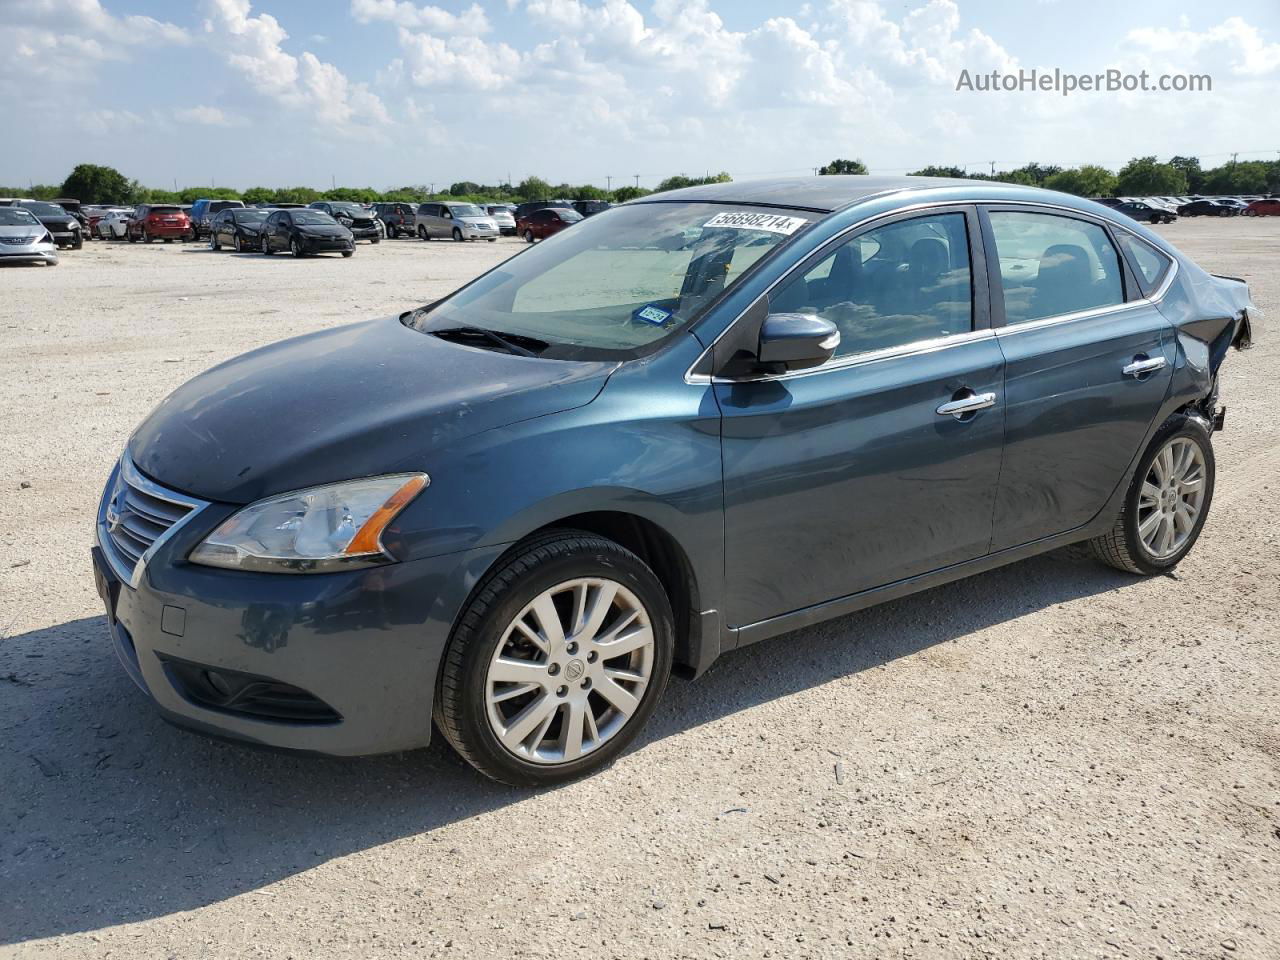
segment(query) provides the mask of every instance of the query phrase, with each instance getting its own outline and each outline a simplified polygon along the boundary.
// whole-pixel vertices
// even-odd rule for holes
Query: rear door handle
[[[953,416],[958,419],[966,415],[995,406],[996,398],[995,392],[972,395],[944,403],[937,408],[936,413],[941,416]]]
[[[1166,360],[1163,356],[1153,358],[1136,358],[1122,368],[1122,373],[1127,376],[1139,377],[1145,374],[1153,372],[1162,368],[1166,365]]]

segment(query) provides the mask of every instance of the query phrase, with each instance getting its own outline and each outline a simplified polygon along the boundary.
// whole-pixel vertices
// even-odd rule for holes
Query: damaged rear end
[[[1171,407],[1200,415],[1218,430],[1224,427],[1226,409],[1219,404],[1219,370],[1230,348],[1244,350],[1252,345],[1257,309],[1252,300],[1247,282],[1239,278],[1209,274],[1181,255],[1178,259],[1179,269],[1157,306],[1177,331],[1177,354],[1170,392]]]

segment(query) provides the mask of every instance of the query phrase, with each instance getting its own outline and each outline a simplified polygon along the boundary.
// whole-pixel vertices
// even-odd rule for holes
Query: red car
[[[517,220],[517,231],[527,242],[532,243],[540,239],[544,239],[584,219],[575,209],[554,207],[541,209],[531,212]]]
[[[1254,201],[1246,206],[1242,212],[1247,216],[1280,216],[1280,198],[1272,197]]]
[[[179,205],[140,205],[136,209],[126,228],[126,237],[131,242],[143,241],[149,243],[156,239],[162,239],[167,243],[176,239],[181,240],[190,239],[193,235],[192,225],[188,215]]]

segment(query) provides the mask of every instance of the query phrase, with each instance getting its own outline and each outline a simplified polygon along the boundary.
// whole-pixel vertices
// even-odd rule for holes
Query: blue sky
[[[1280,5],[1273,0],[1219,3],[1094,0],[815,0],[805,3],[712,0],[303,0],[0,0],[0,34],[16,48],[17,62],[0,92],[0,121],[26,135],[10,138],[0,162],[0,183],[60,182],[75,161],[108,163],[149,185],[368,185],[373,187],[541,176],[556,181],[653,184],[664,175],[726,169],[737,177],[804,172],[837,156],[862,158],[874,172],[900,172],[929,163],[1006,168],[1029,162],[1118,165],[1135,153],[1196,154],[1212,165],[1238,150],[1243,158],[1280,156],[1272,118],[1280,76]],[[979,93],[955,90],[959,73],[1036,67],[1088,74],[1105,69],[1212,75],[1213,91],[1202,93]]]

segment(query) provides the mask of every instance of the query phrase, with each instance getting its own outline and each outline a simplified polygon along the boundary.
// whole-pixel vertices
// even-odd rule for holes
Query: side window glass
[[[815,313],[835,323],[842,335],[835,357],[859,354],[967,332],[973,329],[972,277],[965,217],[962,213],[946,213],[900,221],[867,231],[843,244],[802,275],[791,279],[770,297],[770,312]]]
[[[1051,214],[1015,212],[993,212],[989,214],[996,247],[1007,324],[1012,325],[1125,303],[1119,258],[1104,229],[1094,223]]]
[[[1142,278],[1148,291],[1156,289],[1172,263],[1167,255],[1134,236],[1123,231],[1117,231],[1118,242],[1130,257]]]

